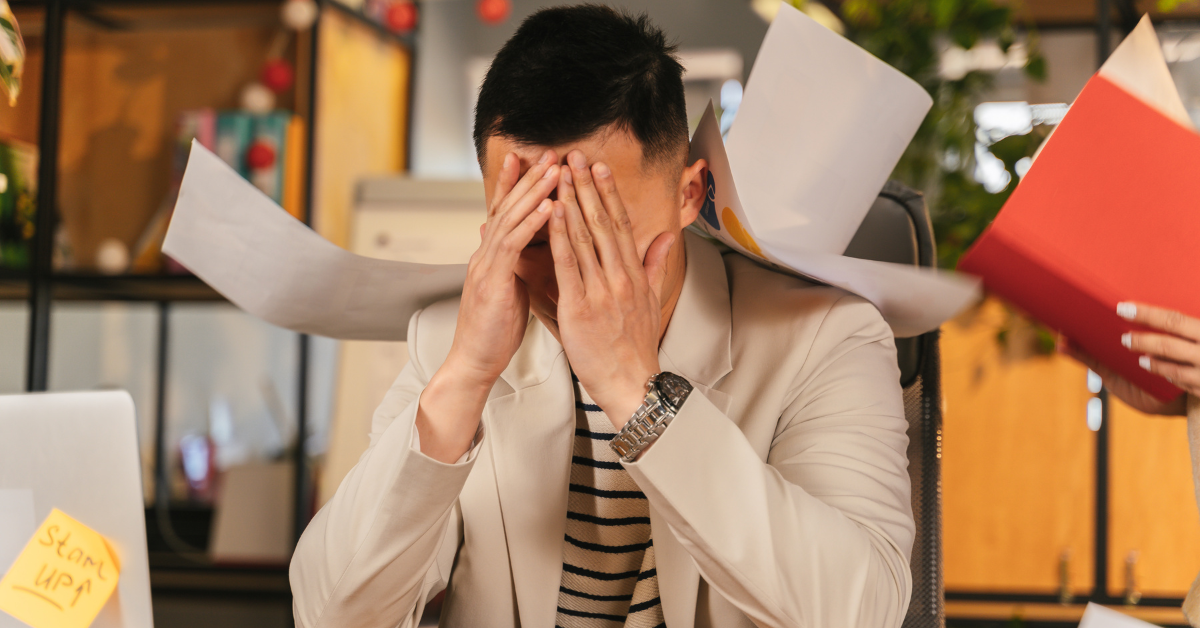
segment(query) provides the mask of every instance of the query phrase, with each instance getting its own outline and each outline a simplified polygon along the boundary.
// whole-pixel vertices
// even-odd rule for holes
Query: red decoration
[[[265,169],[274,166],[276,159],[276,152],[273,146],[267,142],[260,140],[254,142],[248,149],[246,155],[246,161],[248,166],[253,170]]]
[[[485,23],[489,25],[496,25],[505,21],[509,16],[512,9],[511,0],[478,0],[476,7],[477,13],[480,19]]]
[[[412,32],[416,27],[418,20],[418,13],[416,5],[412,2],[408,0],[401,0],[388,6],[385,15],[385,22],[388,28],[398,33],[405,34]]]
[[[293,85],[294,77],[294,72],[291,66],[286,60],[280,59],[272,59],[267,62],[262,69],[260,79],[262,83],[273,92],[277,94],[281,93],[289,89]]]

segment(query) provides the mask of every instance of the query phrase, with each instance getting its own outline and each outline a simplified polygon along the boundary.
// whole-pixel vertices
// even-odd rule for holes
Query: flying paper
[[[343,339],[380,340],[406,340],[408,320],[415,311],[437,301],[460,293],[466,274],[466,265],[429,265],[374,259],[350,253],[327,241],[285,211],[201,144],[194,141],[163,250],[243,310],[275,325],[301,332]]]
[[[119,561],[103,537],[95,531],[57,509],[53,509],[0,582],[0,609],[34,628],[86,628],[90,626],[117,587],[120,571]]]
[[[727,143],[723,143],[711,102],[692,139],[690,162],[702,158],[708,162],[707,199],[694,226],[747,256],[781,270],[852,292],[874,303],[899,337],[915,336],[936,328],[978,297],[977,282],[953,273],[841,256],[932,103],[921,86],[847,40],[785,4],[768,31]]]
[[[978,297],[976,281],[949,273],[846,257],[842,255],[932,103],[921,86],[850,42],[785,4],[768,30],[726,147],[710,106],[692,140],[691,157],[708,159],[708,200],[694,226],[763,264],[860,295],[878,307],[898,337],[914,336],[936,328]],[[390,262],[353,255],[327,242],[287,214],[207,150],[194,144],[163,250],[246,311],[276,325],[299,331],[343,339],[404,340],[408,317],[420,307],[460,292],[466,267]]]
[[[785,2],[765,36],[725,145],[743,205],[750,212],[758,243],[780,250],[794,249],[839,255],[843,253],[933,103],[923,87],[844,37],[824,27]]]

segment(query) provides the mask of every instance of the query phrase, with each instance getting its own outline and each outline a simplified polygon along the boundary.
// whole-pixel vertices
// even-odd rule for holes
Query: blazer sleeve
[[[368,448],[344,479],[332,498],[314,517],[299,540],[289,568],[296,625],[303,628],[343,626],[370,627],[416,627],[427,600],[445,588],[461,537],[461,516],[456,502],[475,460],[483,433],[479,433],[469,454],[455,464],[444,464],[420,453],[414,423],[420,395],[428,380],[416,356],[420,311],[410,321],[408,338],[410,359],[374,414]]]
[[[786,627],[900,626],[910,599],[911,579],[909,560],[914,534],[907,469],[907,429],[891,331],[873,306],[855,297],[844,297],[832,306],[816,334],[806,360],[793,385],[794,399],[784,409],[765,463],[738,427],[701,394],[693,393],[661,437],[635,462],[624,465],[695,561],[704,579],[759,626]]]

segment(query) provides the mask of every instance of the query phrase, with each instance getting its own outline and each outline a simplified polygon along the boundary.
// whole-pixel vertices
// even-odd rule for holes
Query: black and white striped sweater
[[[647,499],[624,469],[608,444],[616,434],[612,424],[597,405],[593,404],[576,380],[574,384],[576,403],[576,431],[571,471],[563,565],[556,624],[560,628],[657,628],[665,626],[659,595]]]

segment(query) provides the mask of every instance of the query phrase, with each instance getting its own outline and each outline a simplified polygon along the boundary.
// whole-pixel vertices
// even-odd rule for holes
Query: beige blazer
[[[663,611],[669,628],[775,626],[886,628],[900,625],[910,599],[909,559],[914,533],[906,455],[907,436],[892,333],[875,308],[860,298],[765,269],[688,232],[686,281],[660,350],[661,367],[689,378],[696,388],[664,435],[627,470],[648,498]],[[456,320],[457,302],[447,300],[412,316],[408,336],[411,359],[374,415],[369,448],[303,533],[290,567],[297,626],[415,627],[427,599],[446,588],[441,626],[550,628],[554,625],[560,580],[575,415],[570,373],[564,350],[545,327],[532,318],[521,346],[491,393],[474,446],[457,464],[442,464],[422,454],[415,442],[414,419],[421,391],[448,353]]]

